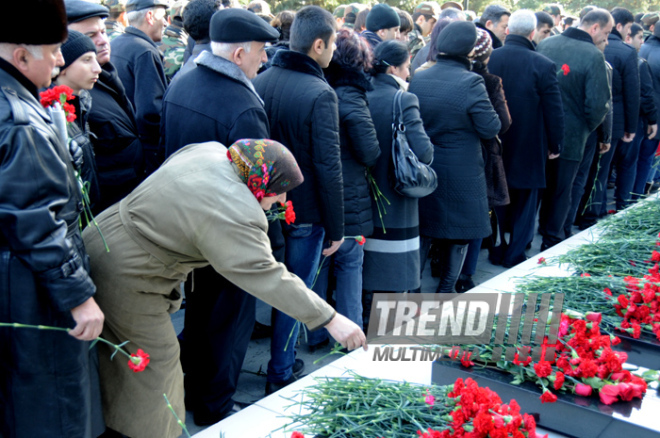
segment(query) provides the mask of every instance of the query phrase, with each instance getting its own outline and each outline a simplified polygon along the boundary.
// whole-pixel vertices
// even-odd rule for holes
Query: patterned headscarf
[[[229,160],[237,166],[239,174],[259,202],[265,197],[277,196],[294,188],[303,183],[303,176],[294,157],[288,149],[277,141],[265,139],[243,139],[237,141],[229,147],[227,154]]]

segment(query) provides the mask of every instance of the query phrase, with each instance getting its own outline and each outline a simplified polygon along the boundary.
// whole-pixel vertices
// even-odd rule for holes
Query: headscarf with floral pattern
[[[227,157],[238,169],[239,174],[259,202],[265,197],[277,196],[294,188],[303,183],[303,176],[294,157],[288,149],[277,141],[266,139],[243,139],[237,141],[228,148]]]

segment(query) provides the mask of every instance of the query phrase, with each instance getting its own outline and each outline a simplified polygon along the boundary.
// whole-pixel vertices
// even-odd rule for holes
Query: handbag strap
[[[393,100],[393,125],[397,130],[402,131],[404,130],[403,116],[402,113],[401,100],[403,93],[403,91],[399,89],[396,93]]]

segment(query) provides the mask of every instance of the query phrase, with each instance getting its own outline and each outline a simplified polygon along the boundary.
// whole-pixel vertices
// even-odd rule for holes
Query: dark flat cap
[[[233,8],[220,10],[212,16],[210,27],[210,39],[215,42],[234,43],[254,41],[263,42],[275,42],[279,37],[279,32],[254,13],[242,9]]]
[[[68,23],[73,23],[85,20],[94,17],[107,18],[109,15],[109,10],[105,7],[97,4],[82,0],[66,0],[65,3]]]
[[[130,12],[137,11],[154,7],[161,6],[169,9],[169,3],[165,0],[127,0],[125,8],[126,8],[126,12]]]

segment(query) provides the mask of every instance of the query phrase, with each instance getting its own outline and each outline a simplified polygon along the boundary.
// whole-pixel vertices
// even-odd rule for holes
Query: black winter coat
[[[323,225],[328,240],[340,241],[344,235],[343,182],[341,166],[337,95],[324,78],[323,71],[316,61],[304,54],[288,50],[281,50],[276,53],[271,68],[254,78],[254,86],[264,102],[267,115],[271,125],[271,138],[280,142],[291,150],[296,159],[304,177],[304,182],[288,193],[288,197],[293,203],[296,213],[296,224],[319,223]]]
[[[366,74],[361,70],[344,67],[332,61],[330,65],[324,72],[326,78],[337,94],[340,125],[340,140],[342,169],[344,188],[344,219],[345,235],[350,236],[362,235],[370,237],[374,228],[372,213],[370,191],[366,176],[366,168],[374,165],[381,153],[373,122],[369,111],[366,92],[374,90]]]
[[[561,152],[564,130],[564,113],[557,76],[558,69],[553,61],[535,51],[532,42],[524,37],[516,35],[508,35],[504,46],[492,53],[488,66],[490,72],[502,78],[502,83],[507,95],[507,102],[513,123],[510,129],[499,138],[502,140],[504,164],[508,186],[515,189],[532,189],[545,187],[545,168],[548,152],[555,154]]]
[[[636,50],[623,42],[620,34],[614,28],[608,38],[608,44],[605,49],[605,58],[613,68],[612,87],[612,98],[614,109],[612,132],[613,140],[621,139],[625,133],[635,133],[637,129],[640,103],[640,81]]]
[[[393,104],[396,92],[400,89],[400,85],[392,76],[382,73],[376,75],[373,79],[374,90],[368,93],[369,108],[381,150],[381,154],[371,172],[380,190],[390,203],[384,205],[386,211],[381,211],[373,201],[374,232],[372,237],[367,239],[364,248],[363,279],[363,288],[369,290],[392,291],[404,291],[417,289],[420,285],[420,278],[419,199],[404,196],[395,191],[392,186],[392,146]],[[406,137],[412,150],[422,163],[429,164],[433,158],[433,147],[424,129],[420,115],[417,97],[413,94],[404,91],[401,98],[401,105]]]
[[[198,66],[180,76],[173,81],[164,98],[161,127],[161,146],[167,157],[189,144],[211,141],[217,141],[228,147],[238,140],[245,138],[269,138],[270,133],[268,120],[263,105],[252,84],[238,66],[229,61],[205,51],[198,56]]]
[[[90,93],[93,103],[88,115],[88,123],[92,133],[91,140],[95,152],[99,187],[101,192],[101,199],[96,210],[101,211],[122,199],[136,187],[144,179],[145,167],[143,149],[139,136],[133,108],[126,96],[124,88],[113,65],[108,62],[103,66],[98,81]]]
[[[434,145],[434,160],[432,165],[438,176],[438,188],[430,195],[420,200],[420,232],[422,236],[444,239],[475,239],[487,237],[492,232],[488,214],[489,210],[482,152],[480,139],[490,139],[495,137],[501,129],[501,123],[488,97],[483,78],[470,71],[469,61],[465,58],[440,56],[434,66],[415,75],[410,86],[410,92],[417,95],[420,103],[420,110],[426,132]]]
[[[70,310],[88,300],[96,291],[88,273],[88,262],[78,227],[81,198],[68,150],[58,137],[50,118],[37,99],[37,88],[9,64],[0,60],[0,202],[0,321],[71,328],[75,326]],[[90,437],[90,391],[88,353],[89,343],[79,341],[63,332],[22,329],[0,328],[0,437],[46,437]]]
[[[645,58],[638,58],[638,62],[640,77],[640,116],[644,124],[644,128],[643,132],[647,133],[647,127],[657,123],[657,110],[654,97],[653,80],[648,62]]]
[[[134,27],[128,26],[124,33],[115,38],[111,43],[111,60],[126,91],[126,95],[135,109],[138,132],[144,148],[147,174],[151,173],[159,167],[164,158],[163,151],[158,149],[162,99],[168,84],[163,65],[163,58],[155,43],[143,32]]]
[[[90,94],[87,90],[81,90],[79,96],[75,97],[72,103],[76,109],[76,118],[74,122],[67,124],[68,135],[70,139],[74,140],[82,150],[83,160],[79,168],[74,164],[75,169],[80,172],[81,178],[85,185],[85,189],[88,199],[90,208],[95,215],[103,211],[99,207],[101,196],[98,180],[98,174],[95,156],[92,144],[90,140],[90,130],[87,122],[89,111],[92,105]],[[86,226],[87,222],[83,221]]]
[[[648,61],[648,65],[650,69],[653,85],[654,99],[656,108],[660,113],[660,38],[655,36],[650,36],[642,46],[640,50],[640,56]],[[654,139],[660,139],[660,129]]]

